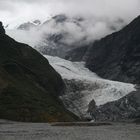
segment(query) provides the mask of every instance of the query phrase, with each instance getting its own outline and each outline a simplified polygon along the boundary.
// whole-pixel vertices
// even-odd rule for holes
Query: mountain
[[[35,43],[35,48],[45,56],[49,61],[49,62],[60,75],[65,83],[65,92],[58,95],[63,103],[67,109],[83,119],[88,118],[92,119],[96,113],[100,121],[104,115],[103,119],[107,117],[109,121],[117,118],[116,120],[119,120],[123,118],[128,119],[132,117],[124,116],[126,114],[133,113],[127,108],[128,104],[123,100],[126,98],[130,99],[131,98],[135,98],[132,93],[137,90],[134,84],[128,84],[131,83],[139,83],[139,37],[140,33],[139,24],[139,17],[120,31],[111,34],[104,38],[100,39],[102,37],[119,29],[116,25],[122,25],[124,21],[120,20],[113,22],[108,22],[108,19],[100,19],[94,22],[90,22],[83,18],[70,18],[65,15],[58,15],[53,17],[35,28],[34,27],[27,31],[27,37],[33,30],[34,36],[32,39],[39,41]],[[102,24],[105,20],[105,28],[107,25],[107,32],[103,30],[99,30],[102,34],[97,35],[98,32],[93,33],[94,30],[101,26],[98,22],[99,20]],[[122,113],[124,114],[118,114],[122,110],[121,106],[121,102],[126,107]],[[111,111],[111,106],[114,111],[118,111],[116,117]],[[134,99],[133,102],[136,110],[139,105],[134,103]],[[110,114],[106,114],[109,110],[111,117],[109,119],[108,115]],[[47,56],[47,55],[58,56],[62,58]],[[70,62],[73,61],[86,61],[85,62]],[[100,115],[100,109],[103,112]],[[69,61],[60,58],[71,60]],[[131,104],[131,100],[129,103]]]
[[[105,104],[109,102],[115,101],[127,95],[131,92],[136,90],[135,85],[118,82],[107,80],[101,78],[97,75],[86,68],[84,62],[73,62],[57,57],[49,56],[45,56],[56,71],[60,74],[64,81],[66,86],[66,90],[65,93],[60,96],[60,98],[63,102],[66,108],[83,119],[87,118],[91,118],[90,117],[88,110],[90,102],[94,100],[97,106],[99,106]]]
[[[24,23],[18,26],[20,27],[16,28],[19,30],[27,30],[27,31],[40,25],[41,23],[41,21],[39,20],[33,20],[35,21],[31,22]]]
[[[80,16],[70,17],[64,14],[60,14],[55,16],[43,23],[40,29],[42,30],[43,29],[47,31],[43,33],[42,38],[36,46],[36,49],[40,52],[45,55],[49,55],[56,56],[63,58],[74,57],[72,56],[71,55],[71,50],[80,48],[86,46],[88,46],[89,42],[94,42],[94,40],[98,39],[104,36],[108,33],[110,33],[114,32],[123,27],[125,23],[124,22],[123,20],[119,19],[115,21],[109,21],[111,20],[105,18],[101,18],[93,17],[93,19],[90,19],[90,20]],[[107,31],[105,31],[106,33],[101,32],[100,30],[105,30],[100,27],[98,27],[100,23],[103,23]],[[101,28],[99,31],[98,32],[98,28]],[[96,30],[97,27],[97,32]]]
[[[66,110],[62,102],[60,101],[59,96],[63,94],[65,87],[64,83],[59,74],[53,69],[49,63],[46,58],[45,58],[35,50],[29,46],[25,44],[19,43],[14,40],[5,34],[5,31],[3,27],[1,21],[0,24],[0,80],[0,119],[6,119],[18,121],[42,122],[67,121],[75,121],[79,119],[76,116]]]
[[[86,66],[92,71],[96,73],[100,76],[107,79],[115,80],[125,82],[140,84],[140,16],[139,16],[128,25],[124,28],[118,32],[112,34],[100,40],[95,42],[90,48],[89,46],[86,56],[87,60],[86,61]]]
[[[39,30],[44,30],[43,34],[41,39],[35,47],[38,51],[45,55],[57,56],[63,58],[65,58],[66,55],[68,50],[71,50],[72,48],[76,48],[82,44],[84,42],[81,40],[86,40],[85,35],[81,35],[79,39],[78,35],[81,31],[82,33],[83,28],[82,25],[81,25],[84,19],[80,18],[66,16],[65,14],[61,14],[53,17],[49,20],[45,21],[42,25]],[[75,34],[74,36],[74,33],[77,29],[77,35]],[[76,38],[74,37],[77,36]]]
[[[44,25],[51,21],[52,20],[53,20],[57,23],[62,23],[68,20],[68,17],[64,14],[58,14],[60,15],[53,16],[52,19],[43,23]]]

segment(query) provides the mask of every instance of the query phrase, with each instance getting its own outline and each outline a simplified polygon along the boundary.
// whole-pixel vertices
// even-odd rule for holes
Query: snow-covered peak
[[[32,21],[26,22],[22,24],[17,27],[18,30],[26,30],[24,31],[28,30],[27,31],[32,29],[33,28],[37,27],[37,26],[41,25],[41,21],[39,20],[36,20]]]

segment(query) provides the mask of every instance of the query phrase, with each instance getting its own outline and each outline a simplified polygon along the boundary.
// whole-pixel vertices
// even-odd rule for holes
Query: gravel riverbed
[[[50,124],[44,123],[21,123],[6,121],[2,121],[1,119],[0,124],[0,140],[140,140],[140,125],[132,124],[120,123],[116,123],[111,125],[93,126],[51,126]]]

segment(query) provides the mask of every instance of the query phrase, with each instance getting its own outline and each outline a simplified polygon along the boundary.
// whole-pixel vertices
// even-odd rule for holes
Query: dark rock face
[[[96,41],[93,45],[93,46],[88,49],[88,54],[86,62],[86,65],[88,68],[104,78],[108,79],[121,81],[125,82],[140,83],[140,16],[137,18],[131,23],[123,29],[120,31],[112,34],[104,38],[99,41]]]
[[[0,22],[0,35],[3,34],[5,34],[5,30],[3,26],[2,22]]]
[[[19,121],[43,122],[66,121],[73,121],[77,120],[77,117],[65,109],[58,97],[63,93],[65,87],[63,82],[60,76],[49,64],[47,60],[43,56],[33,49],[27,45],[16,42],[16,41],[4,34],[5,33],[1,23],[0,25],[0,36],[0,119],[7,119]]]
[[[111,102],[104,105],[100,106],[93,110],[93,109],[91,110],[90,108],[90,114],[92,114],[97,117],[95,118],[100,121],[117,121],[130,120],[134,119],[139,120],[140,118],[140,91],[135,91],[137,92],[133,92],[117,101]]]

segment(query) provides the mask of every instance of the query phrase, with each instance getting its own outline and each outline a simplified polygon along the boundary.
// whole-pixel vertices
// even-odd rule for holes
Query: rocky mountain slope
[[[102,77],[108,79],[126,82],[135,83],[140,84],[140,16],[133,21],[128,25],[120,31],[112,34],[100,40],[95,42],[88,50],[86,56],[87,58],[86,62],[86,66],[91,70],[95,72]]]
[[[14,40],[5,34],[5,31],[3,27],[0,21],[0,119],[7,119],[19,121],[45,122],[62,121],[74,121],[78,119],[77,117],[65,109],[62,103],[58,97],[63,93],[64,89],[64,84],[62,80],[60,75],[52,68],[46,58],[45,58],[35,50],[27,45],[19,43]]]
[[[101,121],[120,121],[135,120],[136,118],[136,123],[139,120],[140,116],[140,91],[135,91],[116,101],[112,102],[110,102],[106,104],[100,106],[95,109],[95,107],[96,106],[89,106],[89,110],[88,110],[92,116],[93,115],[96,119],[96,120]],[[94,109],[92,109],[93,107]]]
[[[136,90],[135,85],[118,82],[106,80],[101,78],[94,73],[90,71],[86,68],[85,67],[84,63],[80,62],[73,62],[69,61],[56,57],[49,56],[45,56],[58,73],[60,73],[60,74],[64,80],[66,85],[66,89],[65,94],[60,96],[60,98],[64,103],[67,109],[68,109],[74,113],[82,118],[85,118],[90,117],[88,110],[90,102],[93,100],[95,100],[97,106],[99,106],[107,103],[113,101],[117,100],[123,97],[131,92]]]

